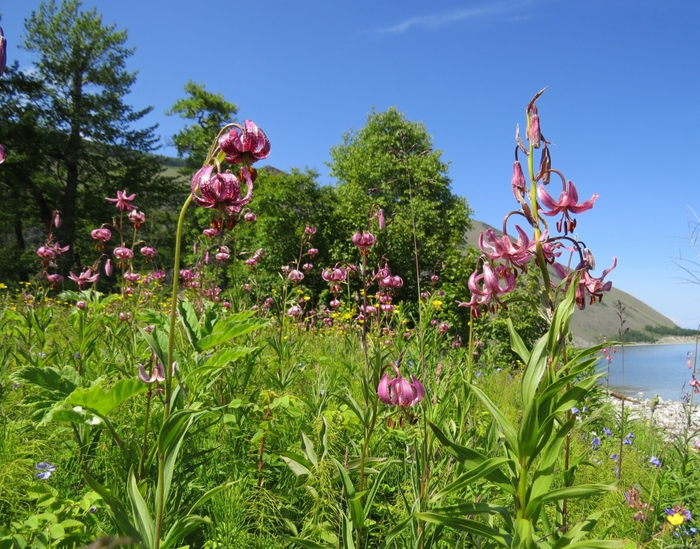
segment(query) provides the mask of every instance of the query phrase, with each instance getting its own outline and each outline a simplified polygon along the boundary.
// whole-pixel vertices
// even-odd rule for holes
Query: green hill
[[[614,287],[614,272],[610,274],[613,282],[613,289],[605,294],[602,301],[591,306],[587,306],[584,310],[576,310],[572,319],[571,328],[574,335],[576,345],[581,346],[598,343],[605,337],[612,339],[617,339],[620,328],[620,321],[616,309],[618,301],[625,307],[624,314],[625,321],[624,328],[629,329],[627,341],[645,341],[652,342],[657,341],[666,335],[675,336],[686,336],[693,335],[693,330],[686,333],[679,332],[672,320],[652,308],[633,296]],[[489,228],[494,228],[498,233],[503,234],[497,229],[475,219],[472,223],[472,229],[465,234],[465,241],[472,246],[477,246],[479,233]],[[651,331],[646,327],[652,327]]]

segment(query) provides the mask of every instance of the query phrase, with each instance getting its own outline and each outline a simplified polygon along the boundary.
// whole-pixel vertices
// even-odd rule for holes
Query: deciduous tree
[[[434,270],[451,250],[463,247],[464,233],[469,226],[469,208],[464,198],[454,195],[451,190],[447,164],[441,159],[442,153],[432,149],[432,140],[423,124],[407,120],[398,110],[392,108],[379,114],[373,110],[368,116],[367,123],[362,129],[346,133],[341,144],[331,149],[331,175],[338,180],[336,220],[337,232],[344,237],[336,241],[334,248],[335,255],[349,260],[357,256],[349,240],[353,232],[367,228],[367,220],[372,204],[376,203],[383,208],[387,222],[386,232],[379,235],[372,257],[376,263],[385,255],[393,272],[405,278],[403,297],[416,300],[416,247],[422,282],[427,282]]]

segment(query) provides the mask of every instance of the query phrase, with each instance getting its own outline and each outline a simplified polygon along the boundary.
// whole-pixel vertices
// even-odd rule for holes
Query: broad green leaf
[[[284,536],[282,538],[306,549],[329,549],[328,547],[320,544],[313,541],[296,537]]]
[[[452,493],[462,489],[476,481],[487,476],[491,472],[510,461],[507,458],[499,457],[488,459],[476,467],[462,474],[454,481],[434,495],[431,499],[433,501],[440,499]]]
[[[228,368],[233,367],[233,362],[258,350],[258,347],[226,347],[218,350],[206,359],[203,365],[193,370],[186,375],[186,380],[204,373],[215,373],[224,368]]]
[[[566,297],[557,307],[554,312],[551,325],[547,335],[547,351],[549,356],[553,358],[558,356],[563,346],[566,342],[566,337],[568,333],[568,328],[571,317],[575,309],[575,292],[579,282],[580,275],[576,275],[571,283],[567,291]]]
[[[129,518],[128,514],[123,504],[116,498],[112,494],[109,490],[84,471],[83,475],[92,489],[100,495],[117,527],[117,531],[121,534],[137,540],[142,541],[142,537]]]
[[[401,534],[402,531],[406,529],[411,523],[414,520],[412,516],[410,516],[406,519],[387,532],[378,549],[387,549],[396,537]]]
[[[245,311],[232,316],[225,320],[220,321],[215,325],[211,334],[203,337],[199,340],[199,348],[203,351],[210,348],[259,329],[269,324],[269,320],[256,318],[250,318],[254,311]]]
[[[312,465],[300,456],[285,452],[278,452],[281,458],[287,465],[297,478],[296,487],[301,486],[311,474],[310,468],[303,464],[302,461],[308,463],[310,467]]]
[[[60,371],[52,367],[42,368],[28,366],[20,369],[10,377],[15,381],[21,383],[27,383],[38,386],[46,390],[58,393],[62,395],[67,395],[76,389],[77,384],[63,375]]]
[[[201,496],[192,506],[189,511],[189,515],[193,515],[194,511],[209,501],[214,496],[235,484],[234,480],[226,483],[211,489]]]
[[[541,436],[538,420],[538,398],[533,398],[525,405],[520,424],[518,428],[518,440],[519,458],[527,457],[528,459],[532,457],[538,442],[539,436]]]
[[[365,424],[365,417],[364,413],[361,408],[357,402],[350,393],[350,391],[346,389],[346,395],[343,397],[335,395],[337,399],[348,406],[353,413],[357,416],[361,423]]]
[[[167,420],[161,428],[158,440],[158,451],[164,455],[164,475],[163,479],[164,487],[164,508],[168,501],[172,480],[178,453],[186,433],[197,416],[202,414],[190,409],[177,410],[169,416]]]
[[[466,466],[472,469],[480,465],[488,459],[486,456],[477,450],[459,445],[449,440],[445,434],[433,423],[428,423],[440,442],[445,446],[448,452],[454,456],[462,463]],[[484,477],[506,492],[514,495],[515,492],[509,479],[502,471],[496,469]],[[508,467],[514,467],[512,460]]]
[[[439,524],[491,540],[506,548],[510,547],[509,539],[498,531],[486,525],[474,520],[444,515],[433,512],[423,512],[421,513],[414,513],[413,517],[417,519],[432,523]]]
[[[307,458],[313,465],[314,467],[317,466],[318,460],[314,448],[313,442],[301,431],[302,443],[302,450]]]
[[[66,533],[64,528],[60,523],[56,523],[52,525],[49,530],[49,533],[52,539],[58,540],[64,537]]]
[[[511,515],[507,508],[489,503],[465,502],[457,504],[440,507],[432,508],[431,512],[437,513],[442,515],[455,516],[475,515],[484,514],[498,514],[503,518],[507,526],[512,530],[512,520]]]
[[[548,366],[548,361],[551,357],[546,356],[547,335],[545,334],[538,340],[533,349],[529,359],[526,365],[521,384],[521,392],[524,405],[527,406],[531,405],[534,399]]]
[[[510,421],[501,411],[496,404],[491,401],[490,398],[475,385],[470,385],[471,389],[487,408],[496,421],[510,446],[511,450],[516,454],[518,454],[517,437],[516,431],[513,425]]]
[[[361,504],[359,496],[356,492],[347,472],[342,464],[333,457],[333,460],[339,472],[344,487],[346,500],[350,513],[350,517],[355,528],[360,529],[364,526],[364,511]]]
[[[72,406],[81,406],[97,413],[98,415],[106,417],[112,410],[131,397],[137,394],[148,391],[148,386],[137,379],[121,379],[114,385],[105,392],[102,387],[103,380],[98,380],[93,386],[88,389],[79,388],[73,391],[65,401],[65,404]]]
[[[139,329],[143,337],[157,358],[164,366],[168,364],[168,345],[167,336],[161,332],[162,331],[156,326],[150,334],[143,329]]]
[[[548,493],[554,477],[554,469],[560,454],[561,449],[574,423],[573,418],[559,429],[556,435],[542,453],[542,457],[535,472],[529,491],[528,496],[529,501],[525,513],[525,518],[531,518],[539,514],[539,504],[532,505],[533,500],[536,502],[544,495]]]
[[[183,517],[179,517],[173,524],[160,544],[160,549],[169,549],[176,546],[190,533],[204,524],[210,523],[212,521],[207,517],[203,517],[190,514]]]
[[[565,546],[571,549],[619,549],[627,546],[627,542],[620,540],[587,540],[570,544]]]
[[[534,539],[535,535],[533,524],[528,520],[519,518],[515,520],[514,537],[512,544],[512,549],[537,549],[537,545]]]
[[[131,502],[132,514],[136,528],[140,532],[140,537],[145,543],[148,549],[153,549],[155,540],[155,526],[148,507],[139,490],[135,475],[132,468],[129,473],[129,478],[127,484],[127,492]]]
[[[507,324],[511,339],[511,348],[522,360],[523,364],[527,364],[529,362],[530,354],[522,339],[515,329],[511,318],[507,318]]]
[[[184,328],[189,342],[195,349],[199,350],[198,344],[202,334],[199,318],[193,304],[189,301],[179,301],[177,307],[178,307],[179,317]]]
[[[344,549],[355,549],[354,537],[353,524],[349,518],[345,515],[343,516],[342,533],[342,543]]]
[[[367,498],[365,502],[364,509],[364,519],[367,520],[369,516],[373,503],[375,497],[378,489],[383,479],[389,468],[393,463],[397,463],[397,460],[388,460],[384,465],[377,476],[373,480],[372,486],[368,492]]]
[[[321,442],[321,461],[326,457],[328,447],[327,442],[328,423],[325,415],[321,416],[322,421],[322,425],[321,425],[319,437]]]
[[[527,506],[526,512],[540,504],[567,499],[576,499],[600,495],[609,491],[614,491],[617,489],[614,485],[604,484],[586,484],[582,485],[574,486],[552,490],[535,498],[531,498]]]

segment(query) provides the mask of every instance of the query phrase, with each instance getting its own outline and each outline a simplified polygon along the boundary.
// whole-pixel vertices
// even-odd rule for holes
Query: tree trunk
[[[77,68],[73,76],[71,99],[72,103],[71,124],[71,130],[68,140],[68,144],[63,162],[66,168],[66,183],[61,210],[62,223],[61,232],[61,242],[62,246],[71,245],[64,257],[64,264],[70,268],[74,267],[79,268],[79,258],[75,252],[77,205],[79,178],[79,162],[82,143],[81,130],[83,71]]]

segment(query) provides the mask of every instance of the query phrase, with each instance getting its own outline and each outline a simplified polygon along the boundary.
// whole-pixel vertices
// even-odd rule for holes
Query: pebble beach
[[[629,419],[642,421],[646,424],[654,426],[664,431],[668,438],[682,434],[687,425],[688,417],[688,411],[690,411],[690,433],[694,435],[693,440],[697,439],[700,432],[700,397],[696,397],[691,409],[692,404],[658,398],[658,403],[653,399],[637,399],[626,397],[611,393],[609,397],[609,401],[617,411],[619,415],[622,409],[622,403],[624,398],[624,407]]]

